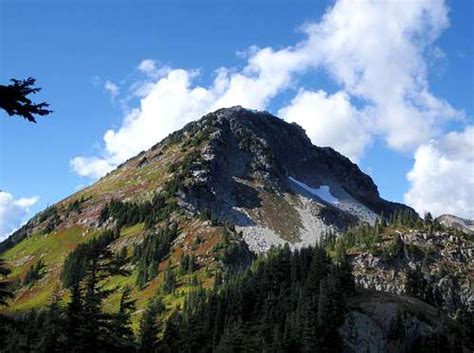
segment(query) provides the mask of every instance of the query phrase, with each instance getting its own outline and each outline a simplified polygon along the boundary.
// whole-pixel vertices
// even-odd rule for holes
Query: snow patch
[[[330,193],[330,188],[326,185],[322,185],[318,188],[313,188],[300,181],[299,181],[294,178],[290,176],[288,179],[295,183],[302,188],[311,194],[331,204],[338,204],[339,200]]]

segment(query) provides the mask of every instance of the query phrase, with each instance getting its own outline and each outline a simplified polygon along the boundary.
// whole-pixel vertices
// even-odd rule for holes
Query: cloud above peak
[[[449,25],[448,10],[443,0],[425,0],[405,2],[338,0],[318,21],[304,25],[301,29],[304,37],[298,43],[290,43],[282,49],[251,47],[238,55],[245,62],[241,69],[222,67],[216,69],[209,85],[203,86],[196,84],[196,77],[202,73],[196,70],[164,67],[154,60],[145,59],[138,66],[138,70],[146,75],[147,79],[134,84],[131,90],[140,103],[127,112],[119,129],[109,129],[104,135],[104,148],[100,156],[77,157],[70,163],[79,175],[96,178],[120,163],[142,151],[147,149],[173,131],[215,109],[237,105],[253,109],[268,109],[271,102],[275,106],[275,97],[282,92],[297,92],[288,104],[277,108],[282,118],[300,124],[315,144],[330,146],[345,154],[354,161],[359,161],[375,136],[385,140],[389,148],[406,153],[412,153],[433,139],[441,138],[447,122],[454,119],[463,120],[465,115],[431,92],[428,77],[428,60],[434,59],[433,53],[441,51],[434,42]],[[325,71],[338,89],[330,93],[324,86],[315,90],[304,85],[315,86],[310,73]]]
[[[456,111],[445,102],[437,98],[430,92],[427,75],[427,65],[425,61],[425,50],[429,48],[448,25],[447,8],[442,0],[405,2],[385,1],[362,1],[340,0],[324,16],[321,22],[306,25],[304,30],[308,37],[308,46],[314,49],[317,64],[325,69],[348,94],[362,100],[367,107],[366,112],[373,125],[373,133],[383,136],[391,148],[403,151],[411,151],[421,144],[430,140],[439,130],[439,126],[449,119],[462,117],[462,113]]]
[[[278,115],[289,122],[295,122],[306,128],[307,134],[314,144],[321,146],[331,146],[355,162],[357,162],[371,140],[369,129],[366,124],[364,112],[357,109],[352,105],[348,94],[343,91],[340,91],[332,95],[328,95],[325,91],[321,90],[316,92],[301,90],[291,102],[289,105],[279,110]]]

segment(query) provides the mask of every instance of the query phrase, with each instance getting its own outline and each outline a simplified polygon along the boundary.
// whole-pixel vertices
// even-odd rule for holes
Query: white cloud
[[[151,59],[144,59],[146,60],[142,60],[138,67],[139,70],[147,74],[151,74],[155,72],[156,70],[156,61]]]
[[[428,210],[435,215],[440,215],[444,213],[448,213],[474,220],[474,126],[470,125],[462,132],[451,132],[440,139],[421,146],[416,150],[414,166],[406,176],[411,184],[409,191],[405,195],[405,202],[413,207],[421,214]]]
[[[239,104],[249,108],[258,109],[264,109],[271,98],[292,82],[289,67],[296,68],[296,63],[291,54],[282,51],[274,54],[270,49],[264,49],[256,54],[242,72],[233,72],[225,68],[216,71],[216,76],[211,86],[205,87],[194,85],[193,81],[199,73],[194,70],[173,69],[167,72],[165,76],[161,77],[154,82],[141,82],[134,87],[134,94],[141,99],[139,108],[132,109],[125,117],[120,128],[116,130],[108,130],[104,135],[105,148],[104,157],[75,157],[71,162],[72,167],[79,175],[97,178],[103,175],[113,167],[140,152],[149,148],[170,133],[210,111],[223,107],[227,107]]]
[[[109,80],[107,80],[104,85],[104,89],[109,93],[112,99],[113,99],[118,95],[119,91],[119,87],[113,82]]]
[[[442,0],[413,1],[409,2],[339,0],[330,8],[319,22],[306,25],[302,28],[306,38],[292,46],[281,49],[251,47],[238,55],[247,62],[242,69],[220,68],[211,84],[203,87],[195,84],[196,71],[161,67],[154,60],[146,59],[139,64],[138,69],[147,75],[147,80],[132,85],[132,93],[140,99],[140,105],[126,114],[120,128],[107,131],[104,136],[105,147],[101,157],[76,157],[72,162],[75,169],[82,175],[97,177],[139,152],[148,148],[176,129],[210,111],[223,107],[239,105],[255,109],[266,109],[273,98],[279,93],[290,88],[299,88],[299,92],[287,107],[282,107],[280,111],[288,120],[299,122],[316,143],[331,146],[346,154],[355,161],[359,159],[375,134],[384,137],[390,147],[397,150],[412,151],[440,134],[446,120],[464,116],[430,92],[427,75],[426,51],[435,49],[434,42],[448,25],[447,8]],[[328,94],[323,91],[310,91],[301,86],[301,76],[308,72],[325,69],[340,88],[338,93]],[[361,105],[357,108],[351,103],[355,97]],[[89,162],[93,165],[89,168],[85,165]]]
[[[125,118],[120,129],[107,131],[104,136],[107,155],[106,159],[108,164],[116,165],[150,147],[173,131],[206,112],[214,100],[212,92],[199,86],[192,86],[193,73],[185,70],[172,70],[167,76],[160,79],[150,87],[149,93],[140,100],[140,107],[132,110]]]
[[[29,208],[39,201],[39,197],[35,196],[36,197],[14,199],[12,194],[4,191],[0,191],[0,240],[2,240],[13,231],[19,227],[29,212]]]
[[[146,60],[142,60],[138,66],[138,70],[145,74],[148,77],[152,79],[157,79],[166,75],[171,70],[169,67],[165,66],[160,66],[158,62],[156,60],[148,59],[144,59]]]
[[[304,90],[299,92],[289,105],[279,110],[278,115],[289,122],[295,122],[304,127],[308,135],[314,144],[321,146],[331,146],[351,159],[352,161],[357,162],[370,140],[370,136],[365,126],[364,115],[351,105],[349,96],[344,91],[339,91],[333,95],[329,95],[325,92],[321,90],[314,92]]]
[[[74,171],[81,176],[89,177],[95,179],[97,179],[104,175],[110,171],[115,167],[110,164],[104,159],[96,157],[88,157],[90,158],[82,157],[75,157],[69,162]]]
[[[328,70],[332,76],[349,94],[364,100],[366,104],[373,107],[371,114],[375,133],[382,134],[386,139],[390,147],[399,150],[411,151],[421,144],[427,142],[440,131],[440,127],[446,119],[463,117],[461,113],[457,112],[444,101],[433,96],[429,89],[425,59],[425,50],[430,47],[448,25],[447,8],[442,0],[410,1],[364,1],[340,0],[324,17],[320,23],[307,25],[305,30],[314,46],[320,64]]]

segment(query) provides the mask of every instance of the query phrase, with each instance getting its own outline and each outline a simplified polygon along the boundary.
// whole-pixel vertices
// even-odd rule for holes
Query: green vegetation
[[[328,233],[325,238],[326,247],[333,258],[338,261],[345,257],[347,253],[354,253],[367,251],[375,255],[381,255],[386,262],[396,258],[403,253],[410,257],[417,259],[423,258],[425,251],[414,244],[405,244],[400,237],[399,232],[405,230],[418,230],[426,232],[430,234],[434,231],[446,230],[442,225],[432,219],[428,212],[423,221],[409,210],[407,211],[397,212],[393,213],[387,222],[383,217],[377,220],[373,226],[367,224],[349,229],[336,238],[334,234]],[[449,231],[459,235],[457,230],[451,229]],[[387,243],[387,236],[389,240]]]
[[[171,196],[175,195],[178,190],[186,188],[186,179],[192,177],[192,171],[196,169],[197,166],[203,164],[203,160],[200,153],[195,149],[185,154],[185,155],[181,160],[169,166],[169,172],[173,174],[171,179],[167,182],[164,188],[164,192],[168,195]]]
[[[176,204],[170,200],[167,201],[163,195],[159,194],[154,196],[152,200],[141,203],[131,202],[125,202],[113,200],[106,204],[102,210],[99,219],[100,225],[106,221],[111,217],[116,221],[116,226],[120,228],[144,222],[146,228],[151,228],[154,224],[167,219],[172,212],[177,209]]]
[[[81,196],[81,197],[70,203],[65,210],[66,216],[72,213],[80,214],[82,211],[83,203],[88,200],[87,199],[85,196]]]
[[[96,232],[87,233],[82,227],[74,226],[67,229],[57,231],[47,235],[41,234],[34,234],[23,240],[12,248],[3,253],[2,256],[9,264],[12,264],[12,272],[9,278],[14,279],[24,278],[30,266],[41,258],[47,268],[60,265],[64,260],[68,253],[75,248],[79,244],[91,238]]]
[[[58,209],[54,206],[50,206],[40,213],[38,220],[40,224],[41,223],[47,221],[47,222],[43,230],[43,234],[47,234],[55,230],[55,229],[60,222],[60,217],[58,211]]]
[[[170,265],[168,264],[164,271],[164,280],[163,284],[162,289],[163,294],[168,294],[175,293],[176,285],[176,276]]]
[[[190,292],[185,301],[183,312],[173,312],[165,327],[162,340],[157,345],[165,351],[174,352],[331,352],[338,351],[341,341],[335,329],[342,323],[345,311],[344,298],[353,293],[354,288],[350,267],[333,265],[321,247],[309,248],[291,252],[288,247],[271,250],[265,257],[257,260],[250,270],[232,276],[223,284],[210,291],[201,290]]]
[[[104,250],[113,240],[117,239],[119,235],[118,232],[110,231],[104,231],[103,233],[87,242],[79,245],[76,249],[69,254],[64,263],[60,278],[64,287],[69,288],[83,279],[86,273],[87,267],[90,261],[97,256],[96,252]]]
[[[104,289],[101,283],[104,279],[117,273],[117,268],[112,253],[103,246],[104,240],[96,240],[89,242],[82,253],[86,259],[83,278],[73,283],[70,288],[70,300],[64,308],[56,295],[51,298],[51,303],[46,310],[30,312],[11,319],[5,319],[3,334],[0,340],[2,344],[2,352],[128,352],[134,349],[134,337],[131,328],[131,313],[134,309],[134,301],[130,300],[130,289],[125,289],[121,296],[120,307],[117,313],[106,313],[102,311],[102,302],[111,294],[110,290]],[[125,273],[119,268],[120,274]]]
[[[57,209],[55,206],[50,206],[48,207],[38,215],[38,222],[41,223],[48,219],[49,218],[53,217],[58,214]]]
[[[187,255],[182,256],[180,260],[180,273],[182,274],[186,274],[194,272],[197,268],[198,266],[195,259],[194,255],[190,255],[186,254]]]
[[[140,334],[138,339],[139,347],[138,352],[144,353],[151,352],[156,352],[158,342],[157,333],[160,329],[157,322],[159,317],[165,310],[165,306],[161,298],[159,296],[158,298],[154,298],[149,302],[140,322]]]
[[[160,262],[169,254],[172,243],[178,234],[177,226],[174,224],[163,228],[156,232],[151,233],[145,238],[143,242],[135,247],[132,261],[138,265],[138,271],[137,284],[139,288],[143,288],[147,282],[157,276]]]
[[[379,253],[379,245],[382,241],[382,236],[381,231],[383,226],[378,221],[374,226],[366,225],[350,229],[345,232],[336,238],[334,234],[327,234],[325,241],[328,250],[336,261],[342,261],[348,252],[368,251],[374,253]]]
[[[0,306],[6,306],[7,304],[7,300],[13,298],[13,294],[10,287],[11,287],[11,282],[5,279],[11,272],[12,271],[5,266],[5,261],[2,259],[0,259],[0,279],[1,277],[0,284]]]
[[[31,266],[26,274],[25,278],[23,281],[23,285],[30,285],[34,283],[40,279],[43,275],[43,270],[45,266],[44,262],[40,259],[37,263]]]
[[[427,215],[423,221],[407,213],[393,214],[388,224],[381,220],[373,226],[364,226],[348,230],[337,239],[329,233],[322,245],[292,252],[286,247],[271,250],[268,254],[259,258],[247,269],[254,258],[231,225],[221,223],[206,210],[199,217],[211,221],[206,223],[177,211],[175,193],[186,188],[194,169],[205,167],[196,149],[205,139],[200,137],[188,144],[183,155],[170,167],[171,177],[158,194],[148,201],[111,201],[104,206],[100,216],[101,223],[113,220],[117,231],[106,231],[92,238],[90,233],[77,226],[66,229],[56,227],[65,215],[82,213],[84,198],[63,204],[62,208],[51,207],[38,216],[46,234],[33,234],[3,254],[12,265],[14,280],[27,286],[18,290],[23,297],[14,304],[10,321],[0,329],[0,339],[8,336],[6,352],[206,352],[235,352],[240,351],[263,352],[330,352],[339,350],[341,341],[336,332],[346,313],[345,301],[355,290],[347,256],[366,251],[379,255],[385,261],[396,261],[403,256],[419,259],[426,255],[428,249],[403,241],[397,229],[423,229],[427,233],[444,228]],[[430,297],[433,291],[425,277],[414,271],[408,274],[407,287],[409,294],[435,305],[437,297]],[[459,311],[457,320],[464,324],[463,338],[471,335],[472,319],[467,309]],[[296,232],[286,240],[297,239],[298,221],[282,208],[272,207],[280,212],[281,222],[293,222]],[[277,214],[266,213],[266,220],[278,220]],[[64,288],[59,291],[55,286],[60,278]],[[2,292],[4,282],[0,282],[0,305]],[[276,229],[280,223],[273,221],[272,226]],[[33,307],[43,309],[26,312]],[[178,223],[182,237],[178,237]]]
[[[115,273],[114,256],[97,242],[93,242],[87,249],[88,254],[84,277],[69,288],[70,298],[67,304],[60,303],[57,296],[53,296],[48,307],[40,311],[33,311],[8,319],[1,334],[4,345],[1,352],[144,352],[226,352],[243,351],[262,352],[266,351],[295,352],[311,351],[332,352],[341,347],[336,328],[342,323],[345,310],[344,299],[354,291],[350,267],[332,264],[322,247],[303,249],[292,253],[288,247],[271,250],[268,255],[257,260],[251,269],[231,276],[223,283],[210,290],[199,289],[188,293],[182,311],[166,309],[165,300],[158,296],[152,298],[142,315],[138,335],[134,335],[131,329],[131,315],[136,303],[130,299],[130,289],[126,288],[121,292],[119,308],[114,312],[103,312],[102,303],[113,291],[103,287],[102,281]],[[163,294],[174,293],[177,277],[169,264],[164,272]]]
[[[441,300],[434,296],[435,291],[431,284],[427,280],[423,274],[422,270],[419,268],[415,269],[409,269],[407,273],[406,286],[406,293],[409,295],[419,299],[434,306],[439,306],[443,303],[438,302]]]

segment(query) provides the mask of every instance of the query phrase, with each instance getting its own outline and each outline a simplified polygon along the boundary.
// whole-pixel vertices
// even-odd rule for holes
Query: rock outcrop
[[[396,231],[370,251],[364,251],[350,255],[356,282],[362,287],[397,294],[405,294],[407,290],[407,272],[412,271],[417,271],[424,277],[432,304],[444,308],[446,312],[453,314],[464,304],[474,313],[474,291],[472,287],[474,279],[472,273],[474,266],[474,240],[462,233],[458,234],[449,230],[429,232],[415,229],[402,231]],[[400,241],[397,250],[389,250],[396,236]]]
[[[470,235],[474,235],[474,220],[470,220],[455,216],[453,215],[445,214],[438,217],[437,221],[442,224],[450,227],[455,228],[465,233]]]

